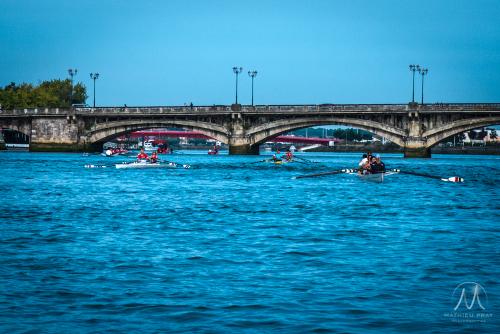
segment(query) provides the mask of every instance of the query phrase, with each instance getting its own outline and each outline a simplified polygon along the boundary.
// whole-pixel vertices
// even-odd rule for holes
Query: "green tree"
[[[56,80],[44,81],[37,86],[33,86],[32,84],[24,83],[17,85],[13,82],[0,89],[0,105],[5,109],[40,108],[69,108],[73,104],[84,104],[87,98],[86,87],[81,83],[77,83],[73,88],[73,101],[70,101],[71,97],[71,81],[68,79],[63,80],[55,79]]]

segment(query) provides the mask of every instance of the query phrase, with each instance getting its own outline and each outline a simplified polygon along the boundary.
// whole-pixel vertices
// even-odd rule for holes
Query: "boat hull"
[[[386,176],[396,174],[395,172],[385,172],[385,173],[365,174],[361,174],[357,173],[355,174],[359,176],[358,177],[366,181],[375,182],[383,182]]]
[[[275,160],[270,160],[266,162],[277,165],[281,165],[291,163],[293,162],[293,160],[289,161],[290,160],[281,160],[273,161]]]
[[[131,163],[127,163],[117,164],[114,166],[118,169],[151,169],[172,168],[176,168],[177,166],[176,164],[170,163],[150,163],[135,162]]]

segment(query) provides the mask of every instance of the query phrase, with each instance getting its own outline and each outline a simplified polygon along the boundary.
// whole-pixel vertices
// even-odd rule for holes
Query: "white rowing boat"
[[[166,163],[159,163],[161,162],[154,163],[146,162],[140,161],[142,162],[138,162],[126,163],[117,164],[114,166],[118,169],[136,169],[157,168],[177,168],[177,164],[173,163],[174,162]]]
[[[356,175],[360,178],[367,181],[376,182],[383,182],[385,177],[391,175],[397,174],[399,172],[393,171],[389,171],[382,173],[377,173],[369,174],[371,173],[365,174],[361,174],[356,171],[354,171],[347,173],[349,174]]]
[[[433,179],[437,179],[446,182],[464,182],[463,178],[456,176],[443,178],[443,177],[432,175],[409,171],[402,171],[399,169],[394,169],[388,170],[384,173],[366,174],[360,174],[357,169],[344,169],[340,170],[337,170],[319,173],[302,175],[297,176],[292,179],[299,179],[315,177],[319,177],[329,175],[341,174],[343,173],[352,175],[356,175],[362,179],[369,181],[379,182],[383,182],[385,177],[390,175],[399,174],[413,175],[418,176],[425,177]]]

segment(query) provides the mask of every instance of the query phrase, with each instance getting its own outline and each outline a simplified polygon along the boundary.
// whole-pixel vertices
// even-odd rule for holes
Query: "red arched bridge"
[[[182,138],[209,139],[212,138],[198,131],[186,131],[164,130],[154,130],[152,131],[138,131],[130,133],[129,136],[133,138],[152,137],[159,137]],[[267,142],[299,143],[308,144],[315,144],[328,145],[332,142],[341,142],[341,140],[334,138],[330,139],[326,138],[312,137],[306,137],[286,135],[280,135],[273,138],[269,138]]]

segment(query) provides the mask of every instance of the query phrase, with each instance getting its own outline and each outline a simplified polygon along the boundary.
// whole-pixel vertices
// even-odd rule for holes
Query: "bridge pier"
[[[409,136],[405,138],[404,143],[403,150],[405,158],[431,158],[431,152],[429,147],[427,147],[427,139],[422,136],[426,127],[422,119],[422,115],[417,112],[410,112],[408,117],[407,128]]]
[[[231,133],[228,139],[229,153],[231,155],[259,155],[259,144],[251,144],[252,142],[247,135],[246,130],[247,130],[242,118],[243,118],[241,113],[233,113],[231,116],[231,121],[229,125],[230,131]],[[236,104],[237,108],[241,108],[241,106]]]

